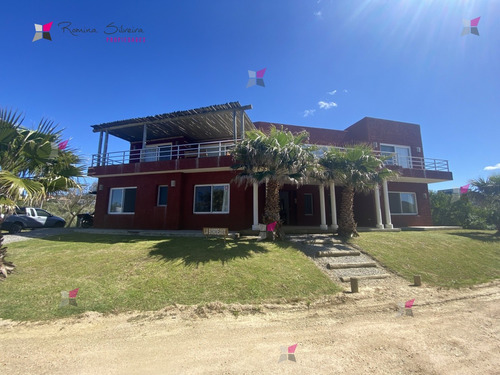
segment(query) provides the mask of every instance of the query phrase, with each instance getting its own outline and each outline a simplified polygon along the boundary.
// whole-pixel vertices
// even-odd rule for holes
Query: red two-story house
[[[357,143],[369,143],[375,152],[390,156],[386,162],[401,173],[396,180],[386,182],[369,194],[355,195],[355,218],[359,226],[385,228],[432,225],[427,183],[453,180],[446,160],[425,158],[419,125],[366,117],[344,130],[336,130],[263,122],[252,122],[245,111],[252,108],[234,102],[226,104],[141,118],[118,121],[93,126],[93,130],[100,133],[98,153],[93,156],[88,175],[98,178],[95,224],[97,228],[150,229],[200,229],[204,227],[226,227],[231,230],[256,229],[263,213],[265,188],[255,184],[251,187],[240,186],[232,181],[237,173],[230,168],[234,161],[229,154],[232,147],[245,136],[245,132],[256,128],[266,132],[272,125],[285,128],[293,132],[308,131],[310,135],[309,143],[321,146],[347,147]],[[335,230],[337,226],[337,214],[342,188],[331,183],[299,186],[285,185],[280,193],[281,216],[285,226],[315,226],[325,230]],[[109,134],[131,143],[127,151],[107,152]]]

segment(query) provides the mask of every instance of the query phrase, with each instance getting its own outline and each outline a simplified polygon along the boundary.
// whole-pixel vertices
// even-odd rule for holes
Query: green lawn
[[[77,233],[9,244],[7,260],[14,262],[16,269],[4,282],[0,282],[0,317],[5,319],[24,320],[44,320],[77,314],[85,311],[116,312],[131,310],[157,310],[174,303],[183,304],[201,304],[216,301],[227,303],[253,303],[281,299],[310,299],[339,292],[341,288],[332,282],[302,253],[285,244],[237,240],[228,240],[226,246],[222,239],[188,238],[140,238]],[[60,292],[75,289],[80,288],[76,299],[78,306],[59,307],[61,299]]]
[[[413,282],[413,275],[422,275],[422,282],[435,286],[452,287],[463,287],[486,282],[500,278],[500,238],[492,236],[493,231],[451,230],[449,231],[405,231],[397,233],[371,232],[361,233],[360,237],[352,241],[383,264],[408,280]]]

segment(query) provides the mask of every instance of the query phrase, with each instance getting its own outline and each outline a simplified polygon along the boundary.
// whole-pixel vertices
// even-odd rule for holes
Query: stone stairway
[[[294,243],[308,256],[313,259],[317,266],[319,267],[333,279],[345,282],[350,282],[351,277],[355,277],[359,279],[380,279],[392,276],[370,257],[332,237],[332,235],[302,235],[298,236],[289,236],[290,241]]]

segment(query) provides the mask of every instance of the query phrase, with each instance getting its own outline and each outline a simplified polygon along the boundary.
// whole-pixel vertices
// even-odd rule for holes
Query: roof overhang
[[[131,142],[138,142],[143,141],[144,125],[146,125],[146,140],[164,139],[182,137],[194,142],[227,139],[235,138],[234,129],[234,120],[235,118],[237,131],[241,138],[241,124],[242,118],[244,123],[244,131],[252,130],[256,128],[244,110],[252,109],[251,105],[242,106],[238,101],[224,104],[183,111],[174,112],[153,116],[110,122],[92,126],[94,132],[105,132],[118,138]]]

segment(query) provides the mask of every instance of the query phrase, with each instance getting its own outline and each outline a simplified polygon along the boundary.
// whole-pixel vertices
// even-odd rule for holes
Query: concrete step
[[[363,263],[328,263],[327,266],[328,269],[337,269],[356,268],[360,268],[377,267],[377,264],[373,262],[367,262]]]
[[[361,253],[358,251],[341,251],[343,250],[337,251],[333,250],[329,250],[327,251],[319,251],[316,253],[316,257],[333,257],[352,256],[360,256]]]
[[[332,239],[312,239],[308,240],[302,241],[307,244],[314,244],[318,245],[325,244],[323,245],[341,244],[342,242],[338,240]]]
[[[356,276],[352,276],[352,277],[356,278],[360,280],[367,279],[382,279],[387,278],[391,276],[390,274],[381,274],[377,275],[370,275]],[[343,276],[345,277],[340,277],[340,280],[343,282],[350,282],[351,277],[347,277]]]

